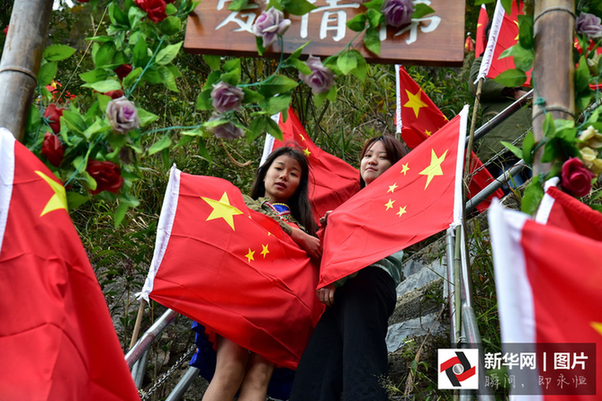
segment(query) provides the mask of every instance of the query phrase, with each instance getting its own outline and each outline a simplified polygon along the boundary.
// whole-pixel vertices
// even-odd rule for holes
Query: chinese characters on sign
[[[458,0],[415,0],[415,3],[423,3],[432,7],[436,12],[417,19],[413,19],[409,25],[399,28],[387,28],[383,26],[380,31],[381,53],[377,56],[366,49],[363,44],[361,35],[356,38],[357,33],[348,29],[346,23],[356,15],[366,11],[360,1],[326,0],[308,0],[317,7],[303,16],[287,15],[293,23],[284,36],[283,53],[289,54],[308,41],[311,43],[304,49],[303,54],[326,57],[337,53],[353,40],[353,47],[360,51],[369,62],[382,63],[408,63],[438,65],[461,65],[463,59],[464,19],[465,2]],[[267,5],[261,1],[250,3],[247,9],[240,11],[231,11],[227,9],[232,0],[204,0],[189,17],[184,46],[187,51],[194,53],[245,56],[257,56],[255,37],[252,33],[252,27],[256,18]],[[267,54],[278,55],[281,51],[279,42],[275,42],[268,50]]]

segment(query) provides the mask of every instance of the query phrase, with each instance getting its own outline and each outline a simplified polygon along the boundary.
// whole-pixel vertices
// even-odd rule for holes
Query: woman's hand
[[[334,301],[334,295],[336,290],[336,286],[332,284],[330,284],[325,287],[318,289],[316,293],[319,300],[327,306],[331,307],[333,305]]]
[[[330,211],[325,212],[324,216],[319,219],[319,222],[322,227],[326,227],[328,215],[332,212],[332,210],[328,210]]]
[[[313,258],[317,260],[321,259],[322,250],[321,241],[317,238],[312,236],[297,228],[292,228],[291,238]]]

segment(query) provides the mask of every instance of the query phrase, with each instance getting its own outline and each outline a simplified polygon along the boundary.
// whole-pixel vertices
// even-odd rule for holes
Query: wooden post
[[[574,120],[575,116],[574,99],[574,71],[575,67],[572,55],[573,43],[573,34],[575,27],[575,0],[535,0],[534,23],[535,54],[533,71],[534,83],[533,130],[535,141],[541,141],[544,136],[543,130],[544,110],[551,113],[554,119],[561,119]],[[533,174],[547,173],[551,166],[547,163],[542,165],[541,160],[543,152],[543,146],[535,155],[533,166]],[[544,104],[538,104],[543,100]]]
[[[32,101],[32,97],[37,84],[37,77],[44,48],[46,44],[48,27],[52,10],[53,0],[15,0],[0,64],[0,113],[0,127],[4,127],[11,131],[18,141],[22,141],[24,133],[26,117]]]

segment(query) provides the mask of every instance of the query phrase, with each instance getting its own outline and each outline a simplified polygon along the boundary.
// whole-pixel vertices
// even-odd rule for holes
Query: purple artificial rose
[[[595,15],[587,13],[582,12],[579,16],[576,21],[576,33],[585,35],[591,39],[602,37],[602,26],[601,19]]]
[[[322,64],[320,58],[312,56],[309,57],[306,63],[312,71],[310,75],[306,75],[300,72],[299,74],[299,78],[312,89],[312,94],[318,94],[328,92],[332,86],[334,81],[334,74],[330,69]]]
[[[252,28],[253,33],[258,37],[263,38],[263,47],[266,48],[270,46],[276,39],[278,35],[283,35],[290,26],[292,22],[288,19],[285,19],[283,13],[275,8],[272,7],[262,13],[256,20]]]
[[[221,80],[218,84],[214,85],[211,94],[213,100],[212,105],[218,112],[223,113],[233,110],[239,110],[242,105],[242,101],[244,97],[244,93],[242,89],[222,81]]]
[[[139,128],[140,124],[137,108],[135,107],[134,103],[130,101],[125,97],[120,97],[109,102],[107,106],[106,113],[113,131],[122,134],[126,134],[131,130]]]
[[[223,123],[209,128],[207,129],[213,133],[216,138],[232,140],[244,136],[244,130],[234,124],[230,120]],[[215,114],[208,120],[211,121],[218,120],[224,118],[220,115]]]
[[[412,15],[414,11],[414,6],[412,0],[385,0],[382,6],[381,10],[385,17],[386,24],[391,26],[398,27],[410,23]]]

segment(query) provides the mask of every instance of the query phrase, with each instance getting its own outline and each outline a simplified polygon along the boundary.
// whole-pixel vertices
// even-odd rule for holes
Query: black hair
[[[385,149],[387,159],[391,162],[392,166],[394,164],[406,155],[407,151],[402,143],[391,136],[386,134],[380,136],[369,138],[365,143],[362,149],[360,157],[360,161],[373,144],[378,141],[382,142]],[[364,188],[366,184],[362,177],[360,171],[360,188]]]
[[[250,196],[254,199],[265,196],[265,186],[264,179],[268,170],[276,158],[285,155],[290,157],[298,162],[301,168],[301,175],[299,185],[287,203],[291,211],[292,216],[303,225],[309,234],[314,236],[318,228],[313,216],[311,205],[309,201],[309,166],[306,157],[300,148],[292,143],[276,149],[271,153],[263,164],[257,170],[255,179],[252,186]]]

